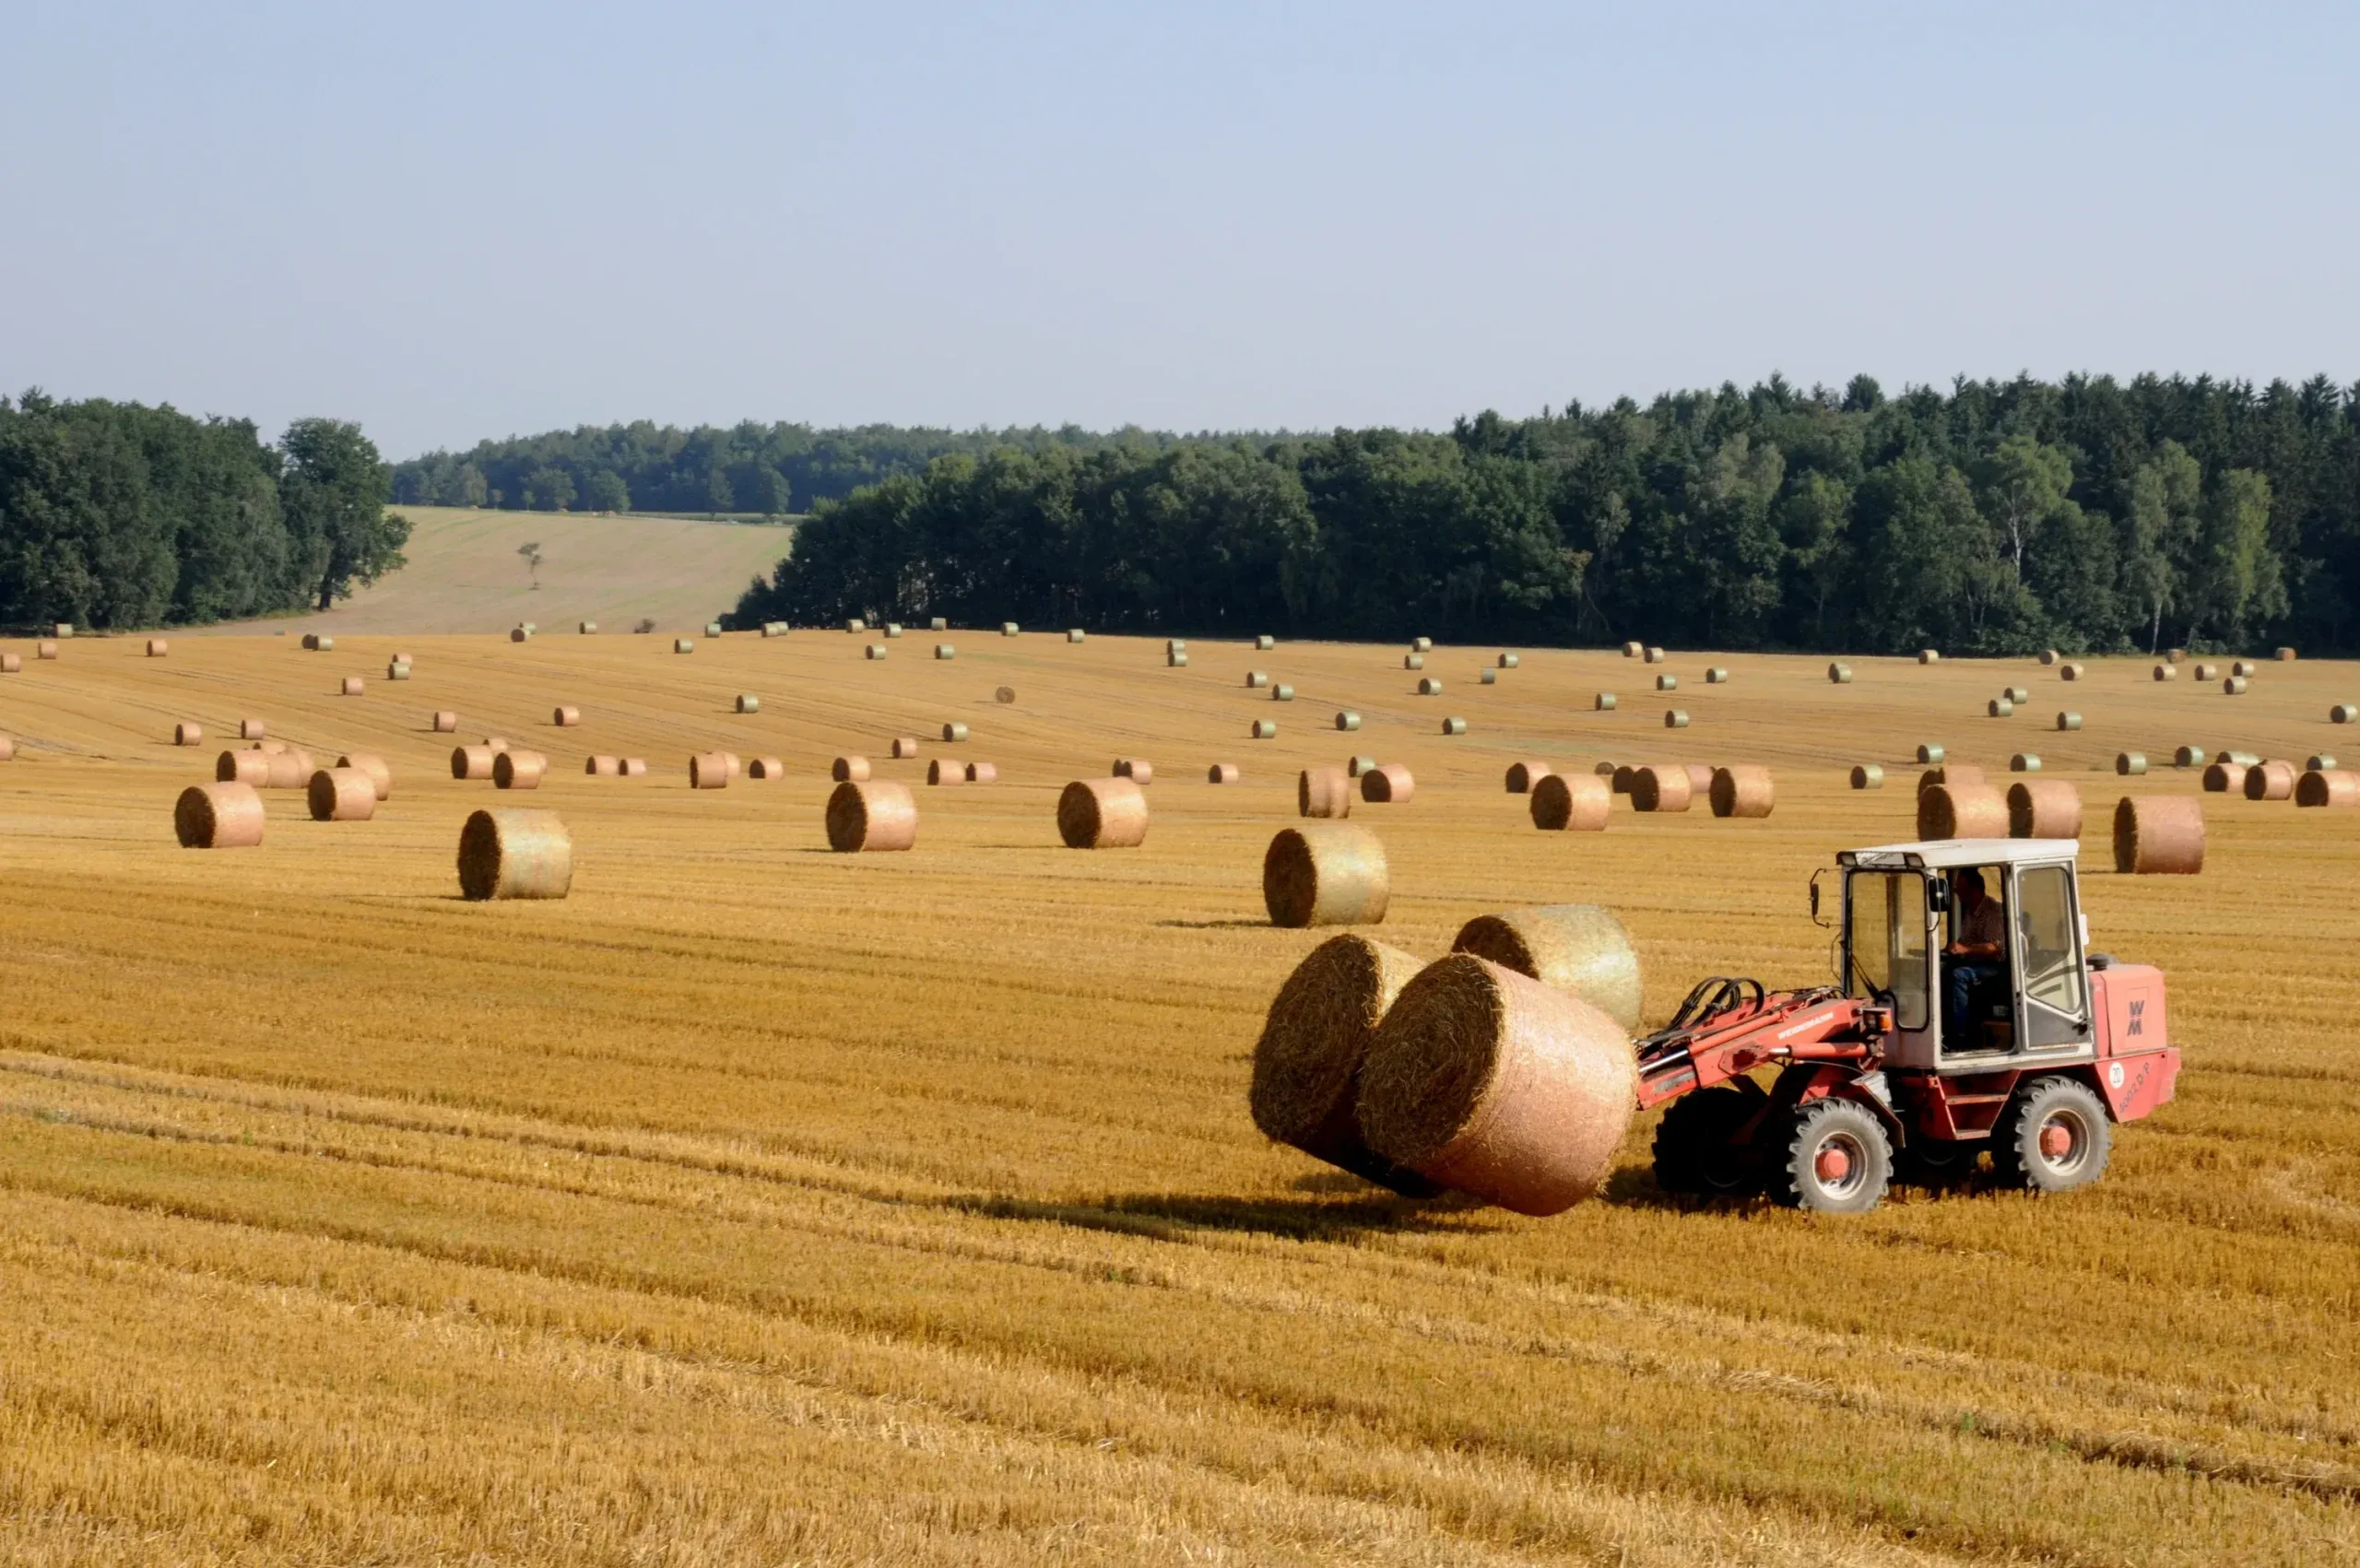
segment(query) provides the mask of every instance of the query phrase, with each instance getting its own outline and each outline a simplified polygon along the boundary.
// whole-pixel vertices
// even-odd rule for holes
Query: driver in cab
[[[1943,1032],[1946,1049],[1972,1049],[1980,1043],[1980,1029],[1968,1037],[1972,995],[1977,984],[2004,972],[2005,917],[2000,902],[1988,895],[1982,871],[1969,868],[1952,872],[1949,880],[1957,914],[1954,927],[1957,938],[1942,949],[1945,969]]]

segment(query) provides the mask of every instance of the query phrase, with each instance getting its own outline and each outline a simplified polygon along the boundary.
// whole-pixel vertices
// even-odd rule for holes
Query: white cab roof
[[[1870,868],[1947,868],[2029,862],[2043,863],[2075,860],[2080,845],[2078,840],[1981,838],[1906,843],[1843,851],[1836,857],[1840,865]]]

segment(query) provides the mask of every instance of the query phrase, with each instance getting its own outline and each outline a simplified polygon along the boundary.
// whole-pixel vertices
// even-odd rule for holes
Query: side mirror
[[[1822,892],[1820,878],[1824,873],[1824,867],[1814,870],[1809,885],[1809,903],[1811,917],[1816,925],[1825,928],[1831,924],[1822,916]]]

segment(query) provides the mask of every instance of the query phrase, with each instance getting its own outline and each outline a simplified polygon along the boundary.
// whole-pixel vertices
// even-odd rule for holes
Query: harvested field
[[[2359,814],[2208,794],[2201,876],[2115,876],[2108,849],[2117,798],[2198,795],[2197,772],[2161,762],[2188,742],[2289,759],[2333,749],[2328,714],[2360,675],[2326,660],[2265,665],[2246,696],[2149,678],[2150,660],[2089,660],[2072,696],[2085,728],[2043,737],[2044,775],[2079,784],[2093,945],[2168,971],[2181,1098],[2120,1135],[2106,1181],[2064,1199],[1909,1188],[1857,1220],[1669,1201],[1654,1192],[1639,1116],[1599,1196],[1550,1220],[1393,1195],[1261,1137],[1246,1110],[1254,1046],[1281,982],[1333,929],[1273,929],[1259,899],[1263,848],[1295,818],[1295,775],[1363,747],[1414,771],[1418,803],[1380,821],[1392,882],[1381,941],[1431,961],[1475,914],[1572,901],[1612,908],[1644,955],[1650,1024],[1708,973],[1815,984],[1830,973],[1802,889],[1835,848],[1910,837],[1915,792],[1850,790],[1856,762],[1908,781],[1921,741],[2000,777],[2011,727],[1980,717],[1992,690],[2037,678],[2035,661],[1848,661],[1670,652],[1665,668],[1696,676],[1682,757],[1774,770],[1776,814],[1744,823],[1614,807],[1605,833],[1538,834],[1504,769],[1656,756],[1659,715],[1590,711],[1620,656],[1526,649],[1513,680],[1462,688],[1469,734],[1446,739],[1386,646],[1283,643],[1281,674],[1311,702],[1361,713],[1362,734],[1286,725],[1234,784],[1195,787],[1254,716],[1251,643],[1195,640],[1183,670],[1141,639],[971,636],[958,661],[870,661],[843,634],[726,635],[675,659],[664,637],[372,637],[340,623],[329,654],[273,637],[83,638],[0,686],[0,816],[12,886],[0,915],[0,1538],[18,1562],[1080,1562],[2298,1564],[2360,1559],[2360,1315]],[[452,777],[434,709],[520,737],[569,700],[594,715],[529,799],[562,818],[574,850],[566,899],[465,902],[452,856],[470,812],[514,799]],[[401,784],[367,821],[312,822],[301,792],[265,791],[265,842],[227,855],[181,850],[171,807],[214,755],[171,744],[175,721],[227,737],[255,713],[313,757],[381,756]],[[926,760],[887,760],[882,737],[933,733],[955,716],[1000,770],[995,788],[934,791],[910,853],[833,855],[822,830],[831,757],[867,755],[879,780],[920,782]],[[1056,792],[1131,752],[1165,764],[1146,843],[1119,855],[1061,849]],[[692,792],[683,760],[726,747],[785,761],[777,785]],[[398,646],[419,660],[398,704],[333,695]],[[667,760],[638,780],[584,775],[591,749]],[[796,693],[751,715],[726,711],[747,690]]]

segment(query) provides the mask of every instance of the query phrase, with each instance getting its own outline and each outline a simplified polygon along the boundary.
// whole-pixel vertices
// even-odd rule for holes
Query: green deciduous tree
[[[329,609],[337,597],[348,597],[356,584],[364,585],[405,563],[401,549],[410,532],[407,520],[384,509],[392,489],[392,471],[356,424],[324,419],[307,419],[291,424],[281,444],[286,465],[279,484],[279,502],[300,560],[308,563],[318,609]]]

